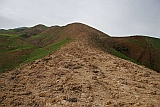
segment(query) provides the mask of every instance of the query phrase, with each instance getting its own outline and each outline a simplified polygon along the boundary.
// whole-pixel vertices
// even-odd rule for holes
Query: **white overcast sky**
[[[63,26],[70,23],[76,22],[80,22],[86,24],[95,28],[111,36],[118,36],[137,35],[135,34],[143,35],[147,35],[160,38],[160,0],[0,0],[0,28],[13,28],[25,26],[29,27],[38,24],[43,24],[47,26],[51,26],[58,25]]]

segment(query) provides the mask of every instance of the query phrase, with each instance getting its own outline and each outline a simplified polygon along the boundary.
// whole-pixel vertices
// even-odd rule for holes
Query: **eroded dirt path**
[[[39,107],[102,107],[111,106],[118,107],[140,106],[145,107],[153,107],[151,106],[159,107],[160,103],[160,75],[154,71],[148,69],[125,60],[120,59],[91,46],[84,40],[82,40],[73,42],[68,44],[53,54],[51,54],[42,59],[37,60],[32,63],[27,64],[16,70],[5,73],[0,74],[0,106],[4,106],[9,107],[9,106],[32,107],[30,106]]]

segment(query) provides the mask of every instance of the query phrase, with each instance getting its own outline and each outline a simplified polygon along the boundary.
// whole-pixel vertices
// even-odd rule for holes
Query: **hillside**
[[[0,73],[0,106],[5,107],[13,106],[38,107],[83,107],[103,107],[107,106],[112,107],[117,107],[142,106],[151,107],[153,106],[158,107],[160,104],[160,74],[156,72],[145,67],[117,57],[110,54],[103,50],[104,48],[109,50],[111,47],[107,48],[103,46],[107,46],[103,40],[111,37],[95,29],[83,24],[78,23],[74,23],[66,26],[60,27],[58,26],[48,27],[43,31],[38,32],[35,36],[30,33],[32,28],[28,28],[25,30],[19,32],[15,32],[19,35],[16,37],[12,35],[1,34],[2,40],[6,36],[7,40],[4,42],[9,44],[12,39],[20,41],[15,41],[17,45],[13,45],[17,49],[6,50],[9,48],[4,47],[3,52],[9,55],[14,54],[16,59],[17,55],[13,51],[27,54],[26,50],[29,50],[28,55],[22,62],[28,60],[30,60],[25,64],[16,69],[6,72]],[[22,42],[24,47],[20,48],[17,44]],[[27,34],[31,34],[26,38],[21,35]],[[24,56],[19,54],[18,54],[18,56]],[[55,51],[55,48],[59,50]],[[40,57],[34,57],[38,55]],[[44,54],[41,56],[42,52]]]
[[[78,35],[82,33],[87,33],[87,35],[102,35],[106,37],[106,34],[103,33],[95,29],[83,24],[77,23],[76,23],[62,27],[57,26],[47,27],[43,25],[37,25],[33,27],[29,28],[23,28],[25,29],[20,28],[17,30],[18,29],[2,30],[0,33],[0,47],[1,45],[0,54],[0,72],[12,69],[19,66],[19,65],[24,64],[24,63],[33,61],[39,58],[43,57],[51,52],[56,50],[66,43],[70,41],[73,41],[76,36],[74,35]]]
[[[143,65],[147,66],[147,67],[157,71],[158,72],[160,72],[160,47],[160,39],[156,38],[154,38],[143,36],[132,36],[130,37],[119,37],[105,38],[103,41],[105,45],[106,46],[107,46],[114,49],[124,55],[131,59],[132,59],[136,62]]]
[[[14,29],[6,30],[1,30],[0,33],[0,47],[1,45],[0,54],[0,72],[5,71],[11,69],[12,69],[27,62],[29,62],[37,59],[43,57],[48,54],[52,51],[56,50],[60,47],[67,42],[74,40],[74,38],[78,38],[76,36],[81,34],[82,33],[86,35],[90,35],[90,42],[96,46],[100,47],[100,48],[109,53],[124,59],[130,60],[130,61],[144,65],[158,72],[160,72],[160,65],[160,47],[159,49],[160,43],[160,39],[142,36],[120,37],[111,37],[108,35],[93,28],[83,24],[79,23],[72,23],[74,24],[69,24],[65,26],[59,27],[61,26],[55,26],[49,27],[40,24],[30,28],[24,27]],[[49,46],[50,48],[51,49],[46,52],[42,52],[42,51],[47,49]],[[17,55],[19,56],[17,59]]]
[[[154,70],[158,72],[160,72],[160,59],[160,39],[142,36],[120,37],[110,37],[110,36],[91,27],[80,23],[73,23],[65,26],[59,27],[61,26],[54,26],[48,27],[44,25],[40,24],[30,28],[24,27],[14,29],[6,30],[0,30],[0,47],[1,45],[0,54],[0,72],[4,71],[9,70],[24,64],[24,63],[33,61],[39,58],[43,57],[51,52],[56,50],[66,43],[73,40],[78,37],[76,36],[81,34],[90,35],[90,42],[96,46],[100,47],[100,48],[109,53],[124,59],[147,66],[149,68]],[[47,49],[49,51],[44,51]]]

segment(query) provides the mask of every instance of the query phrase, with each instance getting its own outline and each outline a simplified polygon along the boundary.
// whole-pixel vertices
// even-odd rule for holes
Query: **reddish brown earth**
[[[77,33],[75,41],[67,44],[60,49],[56,52],[49,55],[43,58],[27,64],[15,70],[3,73],[0,74],[0,106],[8,107],[12,106],[27,107],[89,107],[133,107],[138,107],[136,106],[145,107],[159,107],[160,103],[160,74],[143,66],[138,65],[133,63],[129,61],[124,60],[111,55],[103,51],[91,44],[90,40],[90,36],[86,32],[82,33]]]
[[[160,73],[160,49],[158,49],[159,47],[157,46],[158,48],[155,47],[151,44],[153,43],[148,40],[152,39],[144,36],[132,36],[130,37],[116,37],[106,38],[103,40],[105,45],[106,45],[113,48],[123,54],[139,63],[148,67],[154,70],[155,70]],[[157,39],[158,41],[158,38],[151,38],[155,40]]]
[[[37,25],[28,29],[24,30],[22,36],[22,37],[27,38],[34,36],[41,33],[42,32],[48,28],[44,25],[38,24],[40,25]]]

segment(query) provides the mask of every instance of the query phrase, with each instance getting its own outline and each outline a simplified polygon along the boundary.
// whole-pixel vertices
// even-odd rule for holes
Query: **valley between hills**
[[[62,27],[58,26],[47,27],[43,25],[39,25],[29,28],[23,28],[7,30],[1,30],[0,33],[1,48],[0,53],[1,54],[0,59],[0,106],[8,107],[12,106],[27,107],[105,107],[127,107],[131,106],[138,107],[159,107],[160,103],[160,76],[159,72],[160,58],[160,40],[157,38],[153,38],[144,36],[120,37],[114,38],[104,33],[86,25],[79,23],[73,23]]]

